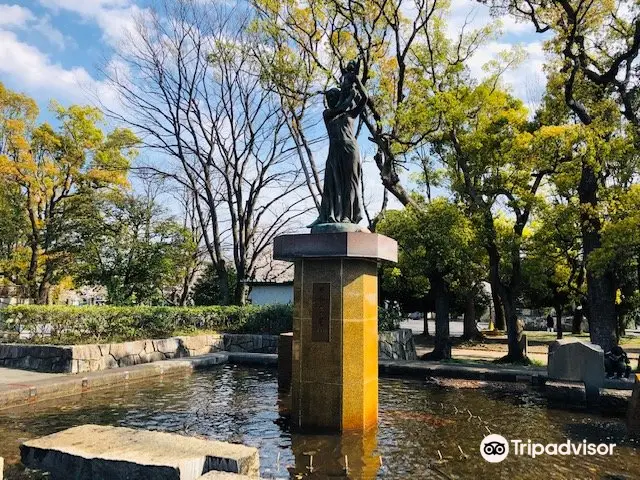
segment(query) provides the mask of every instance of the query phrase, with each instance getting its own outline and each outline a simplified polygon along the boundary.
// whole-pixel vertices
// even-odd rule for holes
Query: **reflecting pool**
[[[52,433],[78,424],[93,423],[161,430],[256,446],[260,451],[261,475],[265,478],[304,478],[491,479],[640,479],[640,449],[638,444],[626,439],[623,420],[586,412],[551,409],[538,393],[517,384],[490,385],[467,381],[434,383],[388,378],[380,378],[380,419],[378,429],[363,435],[303,435],[290,431],[286,420],[288,398],[277,391],[277,373],[272,370],[227,365],[181,377],[169,377],[160,382],[139,384],[7,410],[0,410],[0,456],[5,457],[5,478],[9,480],[44,478],[32,472],[25,472],[19,464],[19,444],[27,439]],[[479,454],[480,440],[490,432],[500,434],[509,439],[522,439],[544,444],[567,442],[617,443],[613,456],[543,456],[535,458],[509,455],[501,464],[489,464]]]

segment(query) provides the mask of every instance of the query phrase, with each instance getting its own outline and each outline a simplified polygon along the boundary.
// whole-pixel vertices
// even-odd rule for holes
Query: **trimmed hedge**
[[[1,311],[0,330],[19,332],[26,331],[32,333],[31,342],[62,343],[83,343],[124,341],[151,338],[163,338],[181,334],[188,334],[199,330],[231,333],[278,334],[292,330],[292,307],[288,305],[250,306],[166,307],[137,306],[129,307],[101,306],[51,306],[22,305],[8,307]]]

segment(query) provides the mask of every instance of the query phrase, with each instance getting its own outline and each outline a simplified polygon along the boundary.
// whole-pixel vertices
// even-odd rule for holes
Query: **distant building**
[[[0,288],[0,308],[12,305],[28,304],[32,303],[28,297],[26,288],[19,286],[14,286],[2,285]]]
[[[248,299],[249,303],[255,305],[288,304],[293,303],[293,281],[284,281],[280,282],[272,281],[265,281],[261,282],[255,281],[250,281],[246,283],[250,288]]]
[[[101,286],[83,286],[76,289],[65,290],[59,293],[58,297],[54,303],[56,304],[80,306],[103,305],[107,303],[107,292],[105,288]]]

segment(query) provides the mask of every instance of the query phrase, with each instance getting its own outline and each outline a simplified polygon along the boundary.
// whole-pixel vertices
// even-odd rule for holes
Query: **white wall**
[[[272,285],[262,285],[252,286],[249,295],[250,304],[256,305],[283,304],[293,303],[293,285],[287,285],[274,284]]]

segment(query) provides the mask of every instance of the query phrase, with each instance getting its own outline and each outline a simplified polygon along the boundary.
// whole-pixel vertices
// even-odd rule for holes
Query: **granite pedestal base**
[[[294,316],[292,354],[292,418],[295,426],[303,430],[350,431],[362,431],[376,425],[378,412],[378,347],[377,314],[378,291],[377,264],[379,260],[397,261],[397,243],[391,239],[375,234],[359,232],[304,235],[289,235],[276,238],[273,258],[295,261],[294,286]]]

